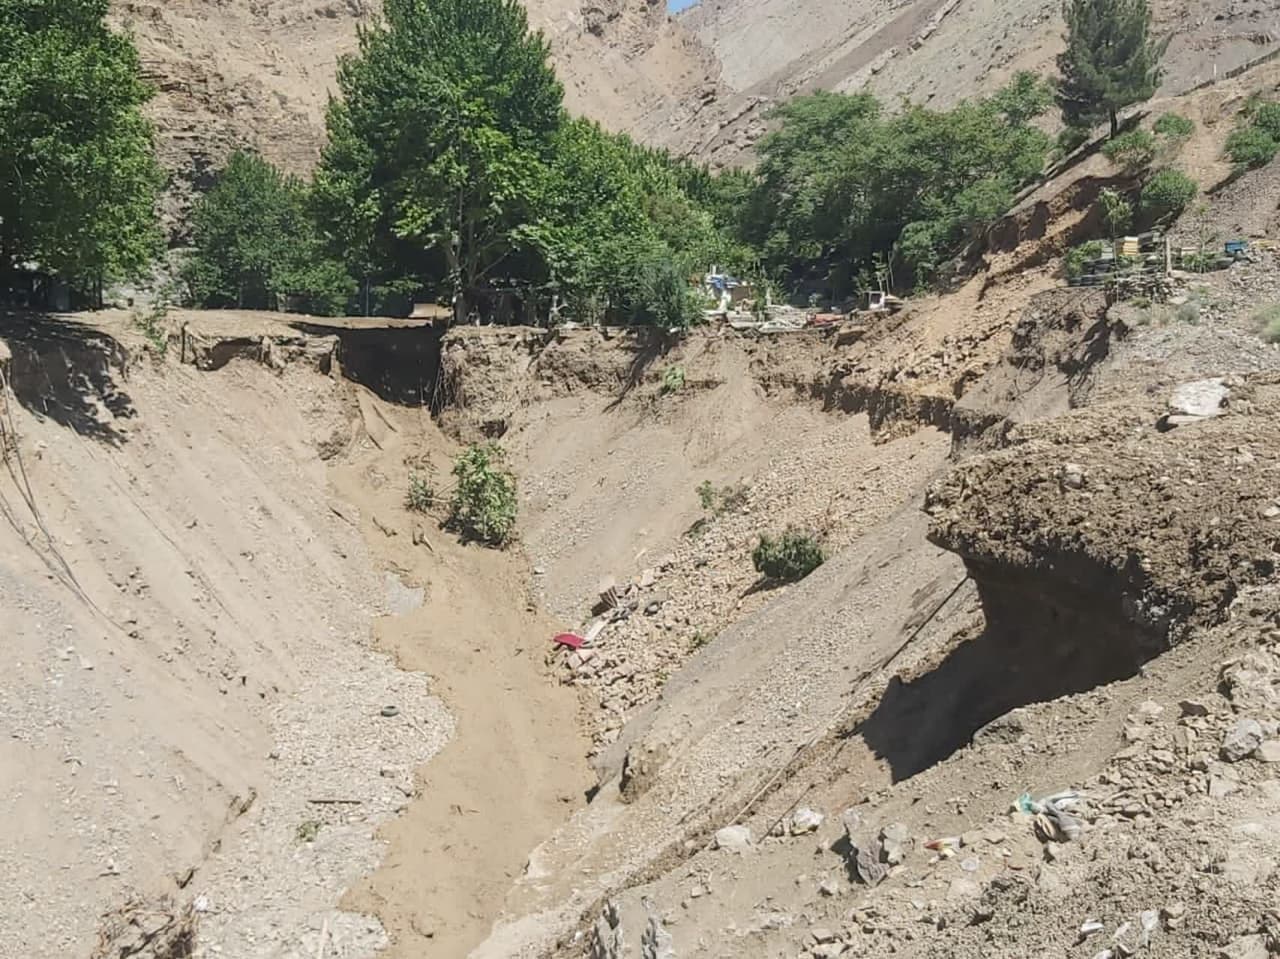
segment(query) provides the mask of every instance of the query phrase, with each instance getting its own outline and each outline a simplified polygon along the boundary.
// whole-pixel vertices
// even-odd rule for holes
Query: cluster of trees
[[[529,30],[524,7],[516,0],[386,0],[383,21],[361,32],[359,54],[343,62],[327,119],[329,140],[310,185],[281,176],[256,157],[236,156],[195,210],[195,251],[188,269],[195,298],[211,306],[233,301],[250,305],[282,295],[302,296],[313,310],[383,309],[392,301],[423,297],[454,303],[460,318],[473,313],[518,319],[563,302],[565,317],[687,325],[702,307],[689,293],[688,277],[712,260],[736,255],[704,201],[711,180],[702,170],[567,115],[545,40]]]
[[[1155,92],[1164,45],[1152,38],[1147,0],[1065,0],[1069,36],[1056,83],[1023,73],[995,95],[938,111],[908,104],[890,111],[870,95],[818,93],[793,100],[774,113],[774,131],[761,144],[759,169],[718,174],[568,116],[543,36],[531,31],[519,0],[385,0],[383,18],[360,33],[358,53],[343,61],[327,118],[328,142],[309,182],[285,175],[254,154],[235,154],[192,214],[193,251],[182,270],[192,301],[204,306],[278,307],[285,298],[314,313],[385,311],[423,297],[456,304],[458,315],[521,319],[558,307],[563,318],[684,325],[700,313],[688,280],[711,263],[838,298],[868,285],[910,286],[932,279],[947,260],[1007,210],[1018,189],[1042,171],[1051,143],[1035,120],[1056,103],[1068,124],[1116,123],[1118,110]],[[131,43],[102,26],[108,0],[0,0],[0,267],[27,258],[67,274],[111,279],[143,270],[158,250],[155,202],[161,182],[142,108],[148,96]]]
[[[1018,188],[1041,172],[1050,146],[1049,137],[1029,122],[1049,108],[1053,98],[1047,82],[1023,73],[993,98],[963,102],[947,112],[912,106],[891,114],[870,94],[817,93],[792,100],[777,110],[780,127],[761,142],[757,182],[749,189],[740,216],[740,232],[760,253],[768,268],[789,278],[789,285],[825,283],[835,299],[860,286],[883,283],[893,271],[901,284],[930,278],[943,258],[1007,211]],[[883,274],[879,277],[857,276],[858,268]]]
[[[1042,172],[1052,142],[1035,121],[1056,103],[1068,124],[1094,125],[1155,91],[1163,45],[1152,38],[1146,0],[1068,0],[1064,10],[1070,33],[1056,85],[1027,72],[997,93],[944,111],[909,105],[891,112],[869,94],[818,93],[792,100],[774,112],[775,131],[762,142],[758,170],[716,175],[566,115],[547,47],[515,0],[386,0],[384,21],[361,33],[359,54],[343,63],[328,117],[329,142],[309,187],[275,176],[275,189],[297,199],[251,203],[252,189],[214,189],[197,213],[197,251],[192,270],[222,278],[213,298],[193,279],[192,287],[206,304],[225,303],[236,289],[303,295],[313,308],[385,307],[388,296],[412,294],[456,303],[458,313],[517,318],[561,301],[565,317],[684,325],[699,313],[687,280],[713,262],[836,300],[869,285],[913,286],[933,279],[943,263],[1006,211],[1020,188]],[[271,250],[285,235],[310,263],[327,256],[324,267],[303,275],[288,251],[264,258],[278,267],[273,277],[229,262],[236,245],[198,228],[204,220],[226,218],[265,238],[248,246]],[[276,209],[305,210],[312,221],[291,233],[279,231]],[[242,157],[223,176],[271,180]]]

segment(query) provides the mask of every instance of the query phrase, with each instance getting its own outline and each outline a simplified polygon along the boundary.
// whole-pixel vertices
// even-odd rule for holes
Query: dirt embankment
[[[511,558],[462,547],[403,505],[409,470],[447,463],[451,448],[421,408],[390,405],[373,388],[401,402],[422,389],[415,351],[403,354],[404,331],[356,323],[298,330],[265,316],[177,316],[164,358],[157,358],[124,316],[74,320],[21,315],[4,317],[3,470],[0,474],[0,606],[14,666],[0,696],[6,727],[0,842],[22,904],[3,915],[5,940],[30,957],[84,954],[109,909],[107,952],[134,946],[168,914],[195,917],[199,949],[230,955],[371,955],[388,945],[415,955],[424,942],[445,954],[460,955],[485,934],[504,889],[532,846],[581,800],[590,780],[575,727],[576,702],[546,681],[540,641],[554,627],[528,604],[522,567]],[[355,386],[339,372],[369,380],[371,389]]]

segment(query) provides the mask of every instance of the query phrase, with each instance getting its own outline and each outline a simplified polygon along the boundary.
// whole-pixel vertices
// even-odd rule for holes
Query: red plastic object
[[[565,633],[556,636],[554,642],[558,645],[570,648],[575,650],[581,648],[584,644],[584,638],[572,633]]]

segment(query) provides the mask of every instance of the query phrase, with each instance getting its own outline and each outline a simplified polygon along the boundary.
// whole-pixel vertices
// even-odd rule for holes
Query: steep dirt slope
[[[483,936],[499,905],[485,891],[508,883],[532,847],[579,801],[590,781],[575,724],[576,702],[550,683],[528,644],[554,628],[528,609],[512,559],[459,545],[432,527],[429,541],[403,503],[410,464],[448,461],[451,447],[419,409],[403,411],[337,375],[362,376],[361,357],[385,373],[401,344],[394,331],[367,324],[299,332],[265,316],[181,314],[166,357],[153,361],[126,317],[104,314],[85,323],[17,314],[0,319],[0,372],[14,392],[0,391],[0,601],[11,667],[0,690],[0,714],[7,733],[0,747],[0,848],[10,866],[12,900],[0,914],[4,940],[28,957],[87,955],[106,912],[104,957],[118,955],[163,916],[194,908],[200,950],[238,956],[373,955],[389,943],[411,951],[428,938],[444,954],[460,954]],[[429,797],[378,835],[422,791]],[[424,781],[415,770],[443,749]],[[386,872],[373,871],[392,848]]]

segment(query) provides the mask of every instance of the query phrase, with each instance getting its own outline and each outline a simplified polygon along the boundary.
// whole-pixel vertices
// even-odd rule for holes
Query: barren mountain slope
[[[723,65],[723,80],[730,89],[725,112],[735,120],[703,146],[704,154],[723,162],[736,158],[763,133],[762,114],[769,104],[812,89],[843,90],[869,89],[892,103],[900,97],[941,107],[992,90],[1020,68],[1051,72],[1063,30],[1059,0],[873,0],[857,4],[828,0],[705,0],[677,19],[711,49]],[[1197,0],[1154,0],[1157,32],[1171,36],[1163,94],[1178,93],[1278,47],[1280,40],[1280,9],[1266,0],[1242,0],[1226,5]]]

